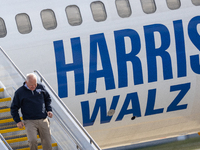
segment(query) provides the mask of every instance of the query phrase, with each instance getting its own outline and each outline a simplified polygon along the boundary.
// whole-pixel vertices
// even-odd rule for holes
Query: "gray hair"
[[[26,81],[29,81],[30,78],[33,78],[37,80],[37,76],[33,73],[30,73],[26,75]]]

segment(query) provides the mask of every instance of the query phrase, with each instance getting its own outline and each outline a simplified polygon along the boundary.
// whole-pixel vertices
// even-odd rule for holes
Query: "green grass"
[[[200,149],[200,137],[197,137],[193,138],[187,139],[183,141],[178,141],[164,144],[160,145],[152,146],[144,148],[134,149],[135,150],[193,150]]]

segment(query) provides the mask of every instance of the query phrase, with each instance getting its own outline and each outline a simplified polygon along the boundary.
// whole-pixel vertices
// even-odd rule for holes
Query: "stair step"
[[[0,106],[0,109],[10,108],[8,106]]]
[[[10,132],[13,132],[25,130],[25,128],[21,129],[20,129],[16,127],[17,128],[12,128],[8,129],[0,130],[1,135],[2,134]]]
[[[10,115],[8,116],[6,116],[0,117],[0,120],[11,119],[13,117]]]
[[[29,145],[28,144],[24,144],[22,145],[12,146],[12,149],[15,150],[28,150],[29,147],[29,150],[30,150]],[[41,142],[39,142],[38,145],[38,150],[40,145],[41,147]]]
[[[13,143],[18,142],[27,141],[28,139],[26,134],[22,134],[24,135],[13,136],[13,138],[5,141],[7,141],[7,143]],[[39,135],[37,135],[37,138],[39,138]]]
[[[6,140],[8,144],[18,142],[27,141],[27,139],[28,139],[26,134],[20,134],[22,135],[18,135],[7,137],[8,138],[5,137]]]
[[[10,108],[7,106],[1,106],[0,109],[0,113],[9,112],[10,112]]]
[[[1,127],[0,125],[0,130],[3,130],[17,127],[16,123],[14,122],[10,123],[12,124],[8,124],[4,125],[4,123]]]
[[[0,130],[3,130],[7,129],[17,127],[16,123],[14,122],[15,121],[11,122],[0,124]]]
[[[6,119],[1,119],[0,117],[0,124],[4,123],[13,122],[15,121],[13,119],[12,116],[8,118],[4,117]],[[21,120],[24,118],[20,117]]]
[[[4,139],[7,140],[11,140],[12,139],[26,137],[28,135],[25,134],[17,134],[19,135],[15,135],[5,136]]]
[[[0,88],[0,92],[3,92],[4,90],[4,88]]]
[[[11,97],[7,97],[9,98],[4,98],[0,99],[0,103],[1,102],[11,101]]]
[[[29,146],[27,145],[21,145],[20,147],[18,146],[12,147],[13,150],[30,150]],[[40,142],[38,145],[38,149],[42,149],[42,146]],[[57,143],[52,143],[52,147],[56,147],[57,145]]]

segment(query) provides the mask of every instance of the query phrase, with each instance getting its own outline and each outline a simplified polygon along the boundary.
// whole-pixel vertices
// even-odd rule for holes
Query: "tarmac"
[[[156,149],[156,147],[160,146],[161,147],[162,145],[166,145],[166,149],[168,149],[171,142],[172,143],[178,143],[173,147],[179,147],[178,144],[183,145],[184,141],[187,141],[189,139],[195,139],[199,138],[199,140],[195,140],[197,141],[194,145],[191,141],[191,148],[193,144],[194,146],[199,145],[199,147],[196,149],[191,149],[194,150],[200,150],[200,144],[200,143],[197,143],[198,141],[200,142],[200,137],[197,133],[195,134],[185,135],[169,138],[158,140],[150,141],[142,143],[140,143],[124,146],[111,148],[107,149],[102,149],[105,150],[148,150],[152,149],[152,150]],[[172,149],[174,150],[178,150],[179,148],[178,149],[174,148]],[[178,141],[182,141],[181,143]],[[155,148],[153,148],[154,146]],[[164,149],[163,147],[162,149]],[[189,150],[191,150],[190,148]]]

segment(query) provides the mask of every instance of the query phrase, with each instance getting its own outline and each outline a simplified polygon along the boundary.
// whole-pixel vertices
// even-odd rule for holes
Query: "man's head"
[[[34,91],[36,89],[37,85],[37,78],[35,74],[33,73],[29,73],[31,74],[27,74],[26,77],[26,84],[30,90]]]

